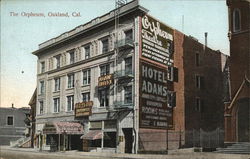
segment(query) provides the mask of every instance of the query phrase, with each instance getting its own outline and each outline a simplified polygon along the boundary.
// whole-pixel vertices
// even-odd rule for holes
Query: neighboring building
[[[10,145],[11,140],[12,141],[15,141],[23,137],[25,137],[27,128],[27,126],[25,123],[25,122],[29,116],[29,108],[24,107],[22,108],[16,108],[13,106],[11,107],[1,107],[0,110],[0,145]]]
[[[231,99],[226,103],[225,108],[225,141],[230,142],[249,142],[250,140],[250,84],[250,21],[250,0],[227,0],[228,9],[229,29],[230,51],[230,60],[229,64],[230,70],[230,93]]]
[[[35,131],[36,121],[35,116],[36,118],[36,110],[37,94],[37,90],[36,88],[29,102],[30,108],[31,106],[30,113],[30,129],[31,127],[30,131],[31,129],[30,134],[31,139],[30,142],[30,147],[39,146],[37,145],[36,144],[38,139],[37,138]]]
[[[84,144],[80,147],[85,151],[111,151],[119,153],[133,153],[151,151],[165,151],[167,146],[171,149],[187,146],[197,146],[194,142],[203,138],[194,133],[211,132],[219,132],[223,127],[222,80],[223,82],[221,59],[223,55],[219,51],[215,51],[203,45],[193,38],[173,29],[147,14],[148,10],[139,5],[137,0],[135,0],[119,8],[119,14],[115,14],[114,10],[72,30],[39,45],[39,49],[32,53],[38,57],[37,93],[36,110],[36,134],[40,136],[40,148],[45,149],[79,149],[79,145]],[[211,140],[215,136],[219,144],[223,138],[218,139],[217,133],[210,133]],[[198,145],[202,146],[202,140]]]

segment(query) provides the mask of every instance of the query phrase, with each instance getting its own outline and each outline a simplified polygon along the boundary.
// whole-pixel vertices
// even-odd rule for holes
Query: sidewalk
[[[175,150],[169,151],[169,155],[141,154],[123,154],[109,153],[87,152],[74,151],[58,152],[53,152],[41,151],[43,152],[30,148],[12,148],[8,146],[1,146],[0,149],[0,157],[2,157],[5,159],[24,159],[22,158],[29,159],[29,158],[36,159],[43,159],[41,158],[48,159],[52,158],[55,159],[77,159],[81,158],[88,159],[157,159],[210,159],[250,159],[250,155],[241,155],[223,154],[211,153],[195,152],[191,152],[191,148],[190,150],[179,150],[181,151]]]

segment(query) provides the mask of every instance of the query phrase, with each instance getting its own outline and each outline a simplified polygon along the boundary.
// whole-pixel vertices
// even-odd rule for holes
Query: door
[[[125,137],[124,136],[125,140],[125,153],[132,153],[133,141],[133,137],[132,128],[124,128],[122,129]]]

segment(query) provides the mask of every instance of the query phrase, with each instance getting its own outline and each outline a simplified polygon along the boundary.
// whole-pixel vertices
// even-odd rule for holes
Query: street
[[[246,155],[226,154],[213,153],[195,152],[171,151],[170,150],[169,155],[160,155],[146,154],[148,155],[142,154],[116,154],[112,153],[82,152],[77,151],[55,152],[40,152],[36,150],[32,149],[17,148],[1,147],[0,155],[0,159],[77,159],[81,158],[88,159],[138,159],[190,159],[250,159],[250,155]]]

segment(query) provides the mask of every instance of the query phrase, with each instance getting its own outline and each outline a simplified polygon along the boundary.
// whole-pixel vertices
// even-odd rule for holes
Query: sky
[[[46,41],[104,14],[115,8],[115,0],[1,0],[1,32],[0,49],[0,72],[1,76],[0,85],[0,107],[10,107],[12,103],[17,107],[27,107],[30,99],[36,87],[37,57],[31,53],[38,49],[38,45]],[[227,7],[225,0],[140,0],[140,4],[149,10],[149,14],[175,29],[197,38],[202,43],[204,43],[204,33],[208,31],[208,46],[215,50],[219,50],[225,54],[229,54],[229,42],[227,37],[228,27]],[[49,12],[55,13],[60,12],[68,12],[70,16],[74,12],[81,14],[77,17],[48,17]],[[43,13],[46,17],[29,17],[24,15],[31,12],[36,13]]]

